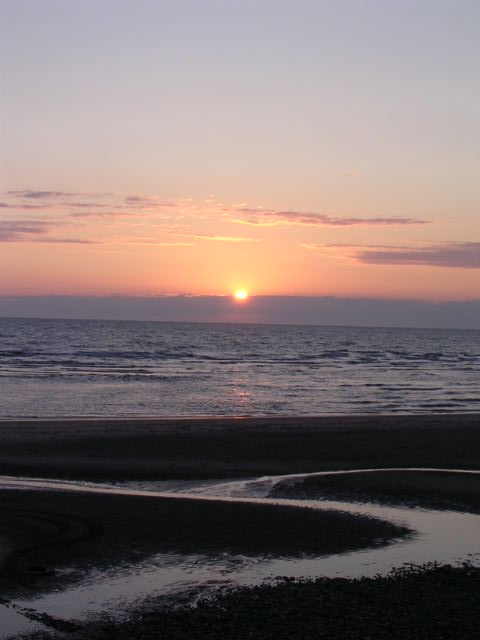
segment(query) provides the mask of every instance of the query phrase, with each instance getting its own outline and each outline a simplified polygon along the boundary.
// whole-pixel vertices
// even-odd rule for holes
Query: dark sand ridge
[[[382,470],[347,474],[320,476],[312,476],[301,479],[280,481],[268,495],[275,497],[302,499],[322,499],[344,501],[376,502],[382,504],[403,505],[436,509],[446,509],[480,514],[480,473],[458,473],[443,471]]]
[[[323,470],[387,467],[422,467],[480,469],[480,422],[478,414],[455,415],[335,416],[316,417],[224,418],[79,420],[57,421],[49,420],[0,422],[0,474],[98,480],[211,478],[251,477],[260,475],[311,472]]]
[[[11,548],[0,569],[0,595],[47,590],[81,578],[90,568],[105,569],[127,563],[137,563],[153,553],[172,552],[218,556],[224,552],[254,556],[284,556],[321,555],[374,546],[409,533],[408,529],[378,519],[338,512],[288,506],[180,498],[166,498],[56,491],[5,489],[0,492],[0,533],[6,537]],[[56,571],[64,567],[74,568],[76,572],[65,575]]]

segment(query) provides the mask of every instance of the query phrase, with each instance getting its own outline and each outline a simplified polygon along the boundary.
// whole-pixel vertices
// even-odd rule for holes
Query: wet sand
[[[0,595],[45,591],[79,579],[93,568],[102,570],[141,561],[145,557],[158,553],[202,554],[216,557],[226,554],[267,557],[271,556],[292,557],[327,554],[370,547],[407,534],[408,529],[377,519],[333,511],[320,511],[298,507],[175,498],[164,498],[54,491],[16,490],[0,490],[0,530],[13,549],[6,557],[0,571]],[[64,567],[69,569],[68,575],[63,573]]]
[[[472,640],[477,637],[480,623],[480,569],[441,567],[426,567],[421,570],[411,570],[384,577],[357,580],[333,579],[322,579],[312,582],[287,581],[277,586],[265,585],[249,589],[240,589],[211,601],[204,601],[194,609],[165,612],[152,606],[142,613],[123,624],[92,624],[78,634],[79,640],[132,640],[138,638],[146,640],[251,640],[347,640]],[[38,638],[47,640],[46,634]]]
[[[381,470],[383,471],[366,471],[360,473],[310,477],[294,482],[286,480],[276,485],[269,495],[275,497],[302,499],[320,499],[353,502],[373,502],[381,504],[400,505],[433,509],[443,509],[480,514],[480,473],[456,473],[444,471]]]
[[[0,474],[98,480],[178,479],[248,477],[261,475],[311,472],[324,470],[384,467],[423,467],[480,469],[480,420],[477,414],[453,415],[337,416],[289,418],[224,418],[88,420],[50,421],[0,421]]]
[[[422,467],[480,469],[480,423],[477,415],[426,415],[418,416],[351,416],[347,417],[150,420],[92,420],[0,422],[0,474],[103,481],[225,478],[377,467]],[[47,590],[74,579],[90,567],[105,567],[163,550],[212,554],[225,552],[271,554],[318,553],[354,549],[406,533],[390,524],[349,515],[282,507],[215,503],[201,505],[193,500],[161,500],[17,490],[0,492],[2,517],[0,533],[14,549],[6,556],[0,579],[0,592]],[[313,616],[313,627],[295,636],[301,625],[282,622],[283,592],[261,587],[207,605],[197,613],[165,614],[150,603],[148,611],[133,613],[129,623],[85,627],[88,638],[157,637],[226,638],[321,637],[324,629],[327,637],[355,637],[356,619],[336,629]],[[323,604],[326,617],[335,615],[343,601],[352,601],[351,612],[360,615],[374,592],[380,608],[372,615],[376,616],[402,593],[415,613],[415,619],[422,620],[415,593],[427,595],[435,583],[439,591],[438,602],[449,601],[449,589],[442,590],[443,573],[423,581],[405,581],[403,592],[389,582],[351,581],[325,581],[318,592],[297,584],[285,585],[291,606],[304,614],[317,609],[319,593],[333,583],[350,596],[325,596],[333,607]],[[402,491],[420,504],[431,496],[432,488],[441,486],[441,499],[451,491],[464,495],[468,477],[449,483],[449,474],[436,477],[412,476]],[[466,595],[456,614],[478,620],[470,608],[471,594],[478,593],[478,573],[465,571],[448,575]],[[382,500],[398,486],[398,474],[386,482],[379,472],[363,484],[363,494]],[[323,490],[352,497],[352,479]],[[386,633],[367,637],[393,637],[396,613],[387,613]],[[441,614],[446,625],[450,615],[440,606],[427,621]],[[476,489],[469,491],[470,507],[474,507]],[[269,609],[280,622],[270,625]],[[62,575],[62,567],[74,568],[73,573]],[[315,481],[307,490],[320,491]],[[399,637],[436,637],[404,634]],[[373,617],[367,627],[376,628]],[[236,613],[235,603],[243,603]]]

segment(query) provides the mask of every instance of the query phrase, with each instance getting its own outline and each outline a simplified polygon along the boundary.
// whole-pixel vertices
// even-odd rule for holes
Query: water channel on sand
[[[0,477],[0,489],[30,489],[145,496],[163,498],[194,498],[200,500],[292,505],[327,510],[335,509],[354,514],[364,514],[408,527],[414,533],[381,546],[376,546],[357,551],[315,557],[279,558],[221,554],[215,556],[172,554],[157,554],[133,564],[129,563],[104,571],[93,570],[73,586],[28,599],[16,599],[7,603],[0,603],[1,638],[5,639],[22,632],[42,628],[42,624],[28,617],[38,618],[42,613],[65,620],[81,620],[107,614],[119,616],[133,604],[151,596],[184,597],[191,601],[200,594],[210,593],[223,586],[255,585],[278,576],[302,578],[331,577],[357,577],[388,573],[393,568],[409,564],[470,562],[480,565],[480,515],[458,512],[415,508],[383,506],[377,504],[323,500],[274,499],[266,497],[274,486],[285,480],[299,480],[313,476],[366,472],[362,469],[348,472],[326,472],[266,477],[240,481],[128,483],[120,486],[8,477]],[[452,474],[466,471],[448,469]]]

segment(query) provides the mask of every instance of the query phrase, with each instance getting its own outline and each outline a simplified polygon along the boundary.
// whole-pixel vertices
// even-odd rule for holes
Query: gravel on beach
[[[135,612],[125,621],[107,620],[89,624],[70,636],[76,640],[341,640],[472,640],[478,637],[480,626],[480,569],[469,566],[457,567],[432,565],[396,571],[385,577],[366,578],[353,580],[341,579],[319,579],[315,581],[300,581],[285,579],[278,584],[238,589],[201,602],[196,607],[167,611],[150,603],[149,607]],[[46,640],[52,638],[50,634],[40,633],[29,636],[30,640]]]

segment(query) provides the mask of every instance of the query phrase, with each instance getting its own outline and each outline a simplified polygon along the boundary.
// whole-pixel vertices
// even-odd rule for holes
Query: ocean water
[[[0,321],[0,418],[97,416],[300,415],[330,414],[472,412],[480,410],[480,331],[268,325],[200,324],[150,322],[2,319]]]

